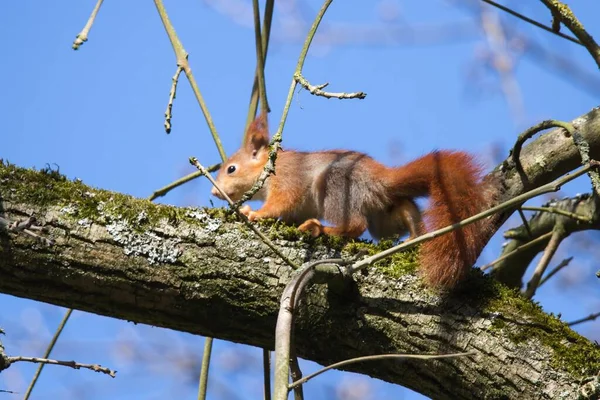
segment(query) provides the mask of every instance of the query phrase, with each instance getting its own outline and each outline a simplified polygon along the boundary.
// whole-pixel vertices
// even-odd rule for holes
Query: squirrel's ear
[[[245,147],[248,152],[252,154],[253,158],[257,154],[259,150],[266,147],[269,143],[269,136],[268,127],[267,116],[261,113],[252,123],[249,127],[247,132],[246,139]]]

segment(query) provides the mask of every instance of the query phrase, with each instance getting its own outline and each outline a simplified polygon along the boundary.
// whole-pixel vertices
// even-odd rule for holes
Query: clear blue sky
[[[553,71],[552,62],[526,46],[523,55],[510,51],[516,66],[512,78],[517,85],[522,103],[514,113],[515,96],[507,99],[496,73],[482,65],[490,49],[475,10],[479,2],[459,8],[452,2],[432,0],[420,2],[386,0],[370,2],[333,1],[304,67],[304,75],[314,84],[330,82],[330,91],[365,91],[366,100],[325,100],[299,90],[293,101],[284,136],[284,147],[306,150],[348,148],[363,151],[388,164],[398,164],[436,148],[463,149],[477,154],[491,168],[494,151],[504,158],[519,131],[546,118],[570,120],[598,105],[600,75],[585,49],[501,14],[512,49],[519,42],[517,34],[530,38],[553,54],[567,59],[582,71],[559,74]],[[56,163],[69,178],[79,177],[89,185],[143,197],[190,171],[188,156],[196,156],[206,165],[220,161],[202,115],[184,77],[180,82],[173,112],[173,133],[164,134],[163,117],[175,65],[172,49],[152,2],[106,1],[87,41],[77,53],[69,47],[94,7],[94,1],[61,1],[57,2],[13,1],[0,4],[0,47],[3,57],[0,67],[0,108],[3,112],[0,157],[24,167],[40,167]],[[47,366],[32,398],[138,399],[179,398],[193,399],[203,338],[75,311],[52,357],[107,365],[120,371],[116,379],[88,372]],[[189,60],[227,151],[232,153],[240,142],[255,64],[250,0],[213,1],[165,0],[165,6],[190,56]],[[303,39],[321,2],[281,0],[277,2],[266,73],[272,128],[277,125]],[[568,271],[540,291],[538,299],[548,311],[561,312],[566,321],[600,310],[594,273],[597,267],[587,255],[584,239],[595,237],[587,234],[568,239],[580,247],[563,246],[552,264],[576,250],[575,259]],[[10,355],[40,356],[65,310],[49,305],[0,294],[0,326],[8,333],[1,338]],[[261,397],[260,350],[216,340],[209,390],[210,399],[255,399]],[[423,398],[402,388],[361,376],[337,372],[325,374],[306,386],[307,399],[352,398],[341,386],[366,399]],[[177,205],[209,205],[209,183],[199,180],[164,197],[161,201]],[[34,370],[33,366],[17,364],[0,374],[0,389],[17,390],[19,395],[3,394],[6,399],[21,398]],[[571,6],[592,34],[600,38],[600,24],[591,16],[600,15],[598,2],[579,2]],[[519,10],[547,24],[551,18],[540,4],[518,5]],[[589,191],[589,184],[584,179],[564,188],[565,195]],[[599,322],[578,327],[586,336],[600,340]],[[490,243],[481,260],[491,260],[500,252],[500,238]],[[585,72],[596,80],[577,83]],[[303,372],[309,373],[316,365],[306,363]]]

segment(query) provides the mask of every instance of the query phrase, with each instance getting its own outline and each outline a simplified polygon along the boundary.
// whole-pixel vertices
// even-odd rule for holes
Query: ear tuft
[[[246,136],[246,143],[245,145],[247,150],[252,153],[253,158],[258,151],[262,148],[267,146],[269,142],[269,137],[267,115],[262,113],[256,117],[249,127]]]

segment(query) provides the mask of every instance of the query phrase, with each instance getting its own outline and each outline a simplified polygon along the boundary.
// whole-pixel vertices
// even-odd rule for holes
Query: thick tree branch
[[[5,165],[0,167],[0,213],[13,222],[34,215],[56,245],[49,247],[20,232],[0,231],[0,292],[109,316],[264,347],[273,348],[274,330],[281,292],[290,278],[291,269],[270,254],[270,250],[243,225],[221,210],[168,207],[71,182],[51,171],[36,172]],[[425,288],[411,270],[415,269],[407,254],[377,263],[366,275],[358,273],[351,287],[317,285],[310,288],[296,320],[295,339],[298,355],[325,364],[368,354],[395,353],[442,353],[476,351],[476,356],[440,361],[388,361],[349,365],[344,368],[403,385],[435,398],[463,399],[505,396],[509,398],[534,399],[576,396],[579,379],[600,371],[600,349],[515,293],[473,272],[463,290],[446,299]],[[554,130],[529,143],[519,157],[528,181],[532,186],[542,185],[579,166],[581,158],[571,139]],[[265,223],[261,228],[297,263],[352,254],[370,245],[325,238],[314,240],[289,227]],[[498,202],[527,191],[510,159],[487,178],[504,184]],[[597,109],[572,122],[590,144],[590,157],[597,159],[600,152],[600,119]],[[509,213],[495,219],[499,224]]]

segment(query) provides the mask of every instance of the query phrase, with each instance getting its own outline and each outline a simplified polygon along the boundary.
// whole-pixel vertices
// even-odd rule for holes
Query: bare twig
[[[360,362],[377,360],[376,361],[387,359],[418,359],[422,360],[441,359],[463,357],[477,354],[473,351],[468,351],[470,352],[447,354],[429,355],[405,354],[385,354],[366,356],[353,358],[329,365],[330,366],[325,367],[290,384],[290,390],[305,383],[309,380],[329,370]]]
[[[547,184],[534,189],[489,209],[450,226],[433,231],[371,256],[357,262],[351,267],[351,273],[354,273],[371,265],[376,262],[400,251],[406,250],[419,244],[467,225],[502,211],[515,207],[529,199],[545,193],[553,192],[559,190],[562,185],[588,172],[590,169],[598,167],[599,163],[593,160],[587,166]]]
[[[290,355],[290,374],[292,381],[300,380],[302,377],[302,372],[299,363],[294,344],[294,332],[292,327],[291,347],[290,350],[291,354]],[[294,400],[304,400],[304,393],[301,385],[293,388],[294,392]]]
[[[149,195],[148,200],[152,201],[159,197],[163,196],[173,189],[186,183],[203,175],[202,171],[196,171],[183,177],[173,182],[172,183],[157,190],[150,196]],[[216,164],[206,168],[206,171],[210,173],[218,170],[221,166],[221,164]]]
[[[291,267],[295,270],[299,267],[294,263],[277,248],[255,225],[251,223],[245,215],[240,212],[238,207],[235,207],[234,203],[224,191],[219,187],[206,168],[201,165],[195,157],[191,157],[189,161],[193,165],[200,171],[202,175],[206,177],[220,193],[222,196],[242,220],[254,233],[258,235],[263,242],[278,256]]]
[[[255,41],[256,54],[257,64],[256,75],[258,78],[258,89],[261,108],[261,113],[265,115],[269,114],[269,107],[267,99],[265,78],[264,71],[264,64],[265,58],[263,54],[262,36],[260,22],[260,12],[258,0],[252,0],[253,6],[254,23]]]
[[[521,253],[551,237],[552,233],[548,231],[548,233],[542,235],[518,247],[510,252],[499,257],[493,261],[481,267],[481,271],[485,271],[494,265],[506,259]]]
[[[560,222],[553,229],[551,238],[537,266],[531,279],[527,284],[524,294],[526,298],[532,298],[539,286],[540,281],[550,261],[554,255],[559,245],[566,235],[566,231],[564,227]]]
[[[11,364],[15,362],[25,362],[40,363],[58,365],[67,366],[76,369],[84,368],[89,369],[96,372],[100,372],[108,375],[114,378],[117,372],[110,369],[97,364],[84,364],[73,361],[67,361],[55,360],[43,358],[32,357],[16,356],[11,357],[7,357],[8,362]]]
[[[188,60],[188,55],[177,35],[173,26],[170,21],[162,0],[154,0],[156,7],[166,31],[175,53],[178,67],[182,68],[186,75],[204,116],[216,146],[222,160],[226,160],[226,155],[220,139],[209,112],[191,69]]]
[[[55,332],[52,339],[48,345],[45,352],[43,358],[46,359],[49,357],[58,339],[64,328],[72,313],[73,309],[67,309],[67,310]],[[29,399],[33,389],[44,367],[45,363],[39,363],[38,367],[30,383],[24,396],[24,400]]]
[[[569,326],[573,326],[584,322],[591,321],[592,321],[600,317],[600,312],[596,312],[598,313],[591,314],[588,316],[568,323]]]
[[[104,0],[98,0],[86,24],[80,33],[76,37],[75,41],[73,42],[72,49],[77,51],[81,45],[88,40],[88,35],[94,22],[98,12]]]
[[[274,0],[266,0],[261,37],[262,43],[263,65],[263,71],[266,64],[268,48],[274,8]],[[259,96],[259,88],[258,75],[260,71],[257,64],[256,71],[252,88],[246,123],[244,129],[243,139],[242,143],[246,143],[246,136],[248,132],[248,128],[254,119],[255,119],[258,106]]]
[[[554,268],[546,275],[543,277],[538,286],[539,288],[559,271],[563,268],[569,265],[573,258],[574,257],[569,257],[565,259],[564,259]]]
[[[490,0],[482,0],[482,1],[495,7],[503,11],[537,27],[547,31],[568,40],[572,42],[584,46],[579,40],[575,38],[555,30],[552,28],[540,23],[517,12],[494,1]]]
[[[166,133],[169,134],[171,131],[172,123],[171,125],[173,103],[176,96],[176,91],[179,77],[182,71],[183,70],[181,66],[177,66],[176,72],[172,79],[172,83],[169,95],[169,98],[167,108],[165,112],[165,122],[164,124]]]
[[[554,207],[544,207],[526,206],[521,207],[522,210],[533,211],[546,212],[553,213],[561,215],[583,222],[588,223],[592,223],[592,218],[571,212]]]
[[[560,18],[560,20],[579,40],[586,48],[600,69],[600,48],[593,38],[585,29],[581,23],[573,13],[569,6],[557,0],[540,0],[551,12],[554,18]]]
[[[205,337],[204,348],[201,366],[201,370],[199,379],[198,400],[205,400],[206,398],[208,378],[210,364],[210,360],[212,351],[213,337]]]
[[[521,207],[517,210],[520,217],[527,232],[529,237],[532,238],[533,236],[528,222],[523,212],[523,208]]]
[[[271,355],[269,350],[263,347],[263,387],[264,395],[263,400],[271,400],[271,382],[270,378],[271,372]]]
[[[296,73],[294,77],[297,83],[298,83],[313,95],[319,96],[327,98],[350,99],[358,98],[359,99],[363,99],[366,97],[366,93],[362,92],[346,93],[336,93],[323,91],[322,89],[329,85],[329,83],[314,86],[310,84],[310,83],[307,79],[303,77],[301,73]]]

